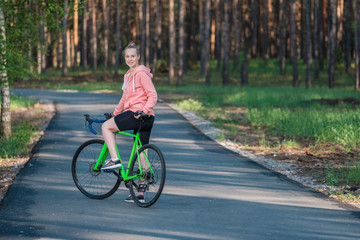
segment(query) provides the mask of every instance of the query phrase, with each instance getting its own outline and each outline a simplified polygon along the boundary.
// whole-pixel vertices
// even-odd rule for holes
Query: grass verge
[[[38,103],[35,99],[29,99],[21,96],[13,95],[10,96],[11,100],[11,104],[10,108],[12,112],[12,134],[8,139],[0,138],[0,158],[4,158],[7,159],[16,157],[25,154],[29,151],[27,147],[30,143],[32,139],[39,130],[39,126],[33,125],[25,118],[17,118],[20,112],[25,110],[30,107],[32,107]]]

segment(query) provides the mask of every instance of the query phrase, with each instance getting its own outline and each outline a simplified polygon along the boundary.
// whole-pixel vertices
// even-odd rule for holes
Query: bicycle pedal
[[[137,189],[139,193],[140,192],[145,192],[147,190],[148,186],[147,184],[140,184]]]
[[[112,169],[107,169],[102,171],[109,173],[113,173],[115,171]]]

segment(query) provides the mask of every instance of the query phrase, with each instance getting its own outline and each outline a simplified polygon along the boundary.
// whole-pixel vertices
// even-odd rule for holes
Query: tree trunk
[[[319,68],[320,70],[324,70],[324,44],[325,40],[324,27],[324,13],[323,9],[324,5],[323,0],[320,0],[319,5],[319,26]]]
[[[241,85],[244,86],[248,85],[248,66],[250,59],[250,54],[251,56],[250,49],[250,37],[248,36],[250,31],[251,30],[246,28],[248,28],[247,22],[248,24],[249,16],[248,10],[244,15],[244,22],[246,29],[245,27],[244,34],[245,43],[244,52],[244,60],[241,67]],[[249,8],[250,7],[246,8],[249,9]]]
[[[216,37],[216,24],[215,17],[211,17],[210,30],[210,59],[215,59],[216,55],[215,51]],[[215,9],[214,12],[213,10],[214,14],[215,14]],[[239,43],[240,45],[240,41],[239,39]],[[240,51],[240,50],[241,49],[237,50]]]
[[[357,0],[353,2],[354,6],[353,5],[354,11],[354,23],[355,41],[355,76],[354,87],[355,91],[358,91],[359,89],[360,73],[360,0]]]
[[[136,19],[135,18],[136,14],[134,13],[137,11],[125,11],[125,13],[124,13],[126,16],[128,29],[130,29],[127,32],[127,38],[128,40],[132,39],[136,39],[131,37],[134,36],[131,34],[134,34],[134,30],[133,32],[132,30],[134,23],[131,21],[133,20],[135,21]],[[132,1],[130,0],[126,0],[126,6],[130,6]],[[133,14],[135,15],[132,15]]]
[[[56,34],[57,40],[56,53],[57,69],[60,70],[62,60],[61,59],[60,49],[61,37],[62,36],[60,31],[58,30]],[[31,49],[29,54],[32,58],[32,54]]]
[[[88,19],[87,6],[87,1],[85,0],[83,0],[83,7],[82,26],[82,44],[81,46],[82,70],[85,71],[87,70],[87,23]]]
[[[37,57],[37,74],[41,74],[41,66],[42,68],[41,62],[42,58],[41,47],[41,43],[39,38],[37,41],[36,53]],[[40,14],[40,9],[39,4],[41,3],[37,2],[36,5],[36,15],[39,16]],[[38,28],[40,31],[41,27],[41,24],[38,24]]]
[[[211,85],[210,72],[210,29],[211,17],[210,13],[211,5],[211,0],[206,0],[205,5],[205,12],[204,37],[204,63],[205,79],[205,83],[207,86]]]
[[[291,21],[291,37],[292,55],[293,75],[293,87],[297,87],[298,85],[298,73],[297,54],[297,46],[296,27],[296,2],[295,0],[291,0],[290,4],[290,8],[291,14],[290,13]]]
[[[186,0],[184,0],[185,10],[184,30],[184,49],[183,60],[184,58],[183,71],[185,75],[187,73],[188,63],[188,48],[190,41],[190,28],[188,24],[190,15],[189,16],[190,7],[190,3]]]
[[[313,38],[314,56],[314,78],[315,80],[319,78],[319,50],[318,46],[319,36],[319,0],[314,0],[314,34]]]
[[[68,7],[68,0],[64,0],[64,5],[63,12],[64,10],[63,25],[63,29],[62,44],[62,75],[63,77],[67,75],[67,35],[67,27]]]
[[[68,67],[73,67],[73,61],[75,53],[74,38],[74,31],[69,29],[68,28],[68,33],[67,38],[68,36],[68,41],[67,45],[68,49]]]
[[[176,50],[176,46],[175,23],[175,19],[174,10],[175,12],[174,0],[169,0],[169,85],[173,85],[172,84],[174,80],[175,72],[175,64]]]
[[[1,81],[0,83],[1,91],[1,137],[8,139],[11,134],[11,121],[10,100],[10,90],[9,85],[6,68],[6,57],[5,59],[6,51],[6,39],[5,20],[3,12],[0,6],[0,35],[1,33],[0,42],[0,75]]]
[[[279,49],[280,47],[279,53],[281,70],[281,74],[284,75],[286,74],[286,61],[285,63],[286,57],[286,52],[285,54],[286,46],[286,10],[287,2],[286,0],[282,0],[282,8],[283,6],[281,17],[280,36],[280,44]]]
[[[71,35],[69,27],[66,31],[66,52],[67,50],[66,57],[66,61],[67,67],[71,67],[72,63],[72,58],[73,60],[72,56],[71,45],[72,40],[71,42]]]
[[[306,88],[310,88],[311,86],[311,82],[312,62],[312,55],[311,36],[311,1],[309,0],[305,0],[305,8],[306,14],[305,12],[306,32],[306,62],[307,66],[306,77]]]
[[[79,12],[78,4],[78,0],[74,0],[74,27],[73,25],[74,31],[74,55],[73,70],[76,71],[77,67],[78,43],[79,45],[78,36],[78,10]]]
[[[197,36],[198,34],[196,26],[198,25],[196,20],[197,12],[197,4],[190,4],[191,12],[191,42],[190,46],[191,56],[192,59],[197,59],[197,51],[198,47]]]
[[[151,0],[148,0],[148,2],[146,8],[146,44],[145,49],[146,57],[145,62],[147,66],[150,66],[151,62],[150,55],[151,57],[151,38],[150,23],[150,19],[151,15],[150,14]]]
[[[223,86],[224,86],[228,85],[229,81],[229,61],[230,45],[229,32],[230,34],[229,23],[229,15],[230,5],[229,0],[224,0],[224,15],[223,34],[223,41],[224,39],[223,46],[224,51],[223,64]]]
[[[217,68],[219,71],[221,64],[221,44],[222,46],[221,40],[222,42],[221,33],[221,21],[222,23],[221,17],[221,13],[220,0],[215,0],[215,22],[216,28],[215,39],[215,44],[217,64]]]
[[[104,29],[104,60],[103,73],[106,73],[108,62],[109,44],[109,8],[107,2],[107,0],[102,0],[103,10]]]
[[[90,39],[91,51],[91,55],[92,65],[94,73],[98,72],[97,71],[97,30],[96,23],[97,25],[96,12],[96,0],[89,0],[89,7],[91,14],[91,35]]]
[[[239,62],[239,57],[241,38],[241,26],[242,18],[241,20],[242,15],[241,12],[242,0],[234,0],[233,3],[233,18],[235,34],[235,41],[234,58],[234,62],[233,67],[234,71],[238,66]]]
[[[138,36],[139,30],[140,29],[142,25],[143,15],[143,10],[140,5],[141,3],[142,5],[141,1],[134,1],[135,3],[135,9],[138,9],[138,11],[134,11],[134,20],[132,32],[132,39],[134,40],[138,40]],[[141,40],[141,36],[142,34],[140,32],[140,42]],[[143,61],[142,56],[140,60],[141,61]],[[138,15],[138,16],[136,15],[137,13]],[[140,51],[141,53],[141,48]],[[144,53],[143,55],[145,55]]]
[[[258,25],[258,6],[259,8],[258,0],[250,0],[252,1],[251,8],[252,27],[251,45],[252,51],[252,55],[255,56],[257,55],[257,48],[256,50],[257,44]]]
[[[32,15],[36,15],[36,12],[34,13],[35,10],[33,1],[31,0],[27,2],[29,2],[29,13],[30,17],[27,21],[27,24],[31,25],[32,23],[30,19],[31,19]],[[28,59],[33,59],[33,41],[29,39],[27,43],[28,47]],[[34,70],[34,66],[32,62],[29,62],[29,71],[32,73]],[[57,60],[59,59],[59,55],[61,54],[56,54],[56,55],[58,59],[55,60]],[[56,31],[56,34],[60,33],[58,32],[60,31]],[[57,42],[57,47],[59,44],[59,42]],[[57,50],[56,48],[55,52]],[[57,39],[59,39],[58,37]]]
[[[185,5],[184,1],[179,1],[179,20],[178,25],[179,23],[178,29],[179,27],[178,50],[178,72],[177,85],[180,86],[182,85],[183,79],[184,59],[185,48],[184,44],[185,40],[185,28],[184,24],[185,18],[185,14],[186,8],[185,10]]]
[[[153,68],[152,72],[155,73],[156,71],[156,67],[158,58],[160,57],[161,45],[161,34],[162,30],[161,23],[162,23],[161,18],[161,2],[160,0],[156,0],[155,2],[156,6],[155,7],[156,11],[155,22],[155,37],[154,35],[155,43],[154,55],[153,64]]]
[[[28,58],[31,59],[32,57],[32,43],[29,39],[28,44]],[[29,71],[32,72],[33,72],[34,68],[33,70],[33,65],[30,61],[29,66]],[[58,56],[57,54],[57,59],[55,60],[58,60]],[[60,43],[57,43],[57,47],[59,44]],[[56,52],[58,49],[59,48],[56,48]],[[57,32],[56,34],[58,34]]]
[[[336,0],[329,0],[328,3],[328,11],[329,29],[328,34],[329,32],[328,41],[329,56],[328,59],[328,70],[329,88],[333,88],[334,86],[334,72],[335,56],[336,36]]]
[[[274,56],[278,58],[280,61],[280,47],[281,23],[281,6],[282,0],[276,0],[275,2],[275,6],[276,6],[273,12],[274,12],[274,23],[276,20],[276,24],[274,27],[273,34],[274,44],[272,56]]]
[[[305,53],[306,49],[305,51],[306,46],[305,45],[305,40],[304,38],[306,34],[305,30],[306,26],[305,20],[306,18],[304,13],[306,9],[303,7],[305,6],[304,1],[306,0],[301,0],[300,5],[301,3],[300,12],[301,15],[300,20],[301,33],[300,36],[300,56],[303,61],[306,57],[304,56],[306,55]]]
[[[140,58],[141,64],[145,64],[146,58],[146,37],[146,10],[148,2],[148,0],[143,0],[142,3],[142,10],[141,14],[142,14],[140,18],[141,18],[141,45],[140,50],[141,60]]]
[[[203,50],[204,40],[204,11],[203,0],[199,0],[199,7],[198,11],[199,11],[198,17],[199,21],[199,46],[200,53],[199,51],[200,59],[200,69],[201,75],[204,75],[204,54]]]
[[[340,45],[343,39],[342,36],[343,38],[344,31],[343,20],[344,6],[344,2],[343,0],[341,1],[337,1],[336,7],[337,11],[337,18],[338,20],[336,24],[336,49],[341,48]]]
[[[120,55],[121,43],[120,32],[121,20],[120,16],[121,12],[121,0],[116,0],[116,41],[115,60],[115,64],[114,75],[117,76],[118,76],[118,71],[120,63]]]
[[[263,18],[264,39],[263,42],[263,54],[265,66],[269,65],[268,64],[269,55],[268,50],[268,4],[269,4],[268,0],[262,0],[264,1],[263,4],[264,9]]]
[[[350,24],[351,4],[351,0],[345,0],[346,15],[345,26],[345,69],[347,74],[349,71],[351,60],[351,52],[350,54],[351,48],[351,28]]]
[[[45,68],[54,67],[54,61],[56,61],[53,50],[55,49],[55,39],[56,33],[53,31],[50,32],[50,31],[46,29],[47,35],[46,33],[47,40],[46,49],[45,59],[45,63],[46,63],[44,71],[47,69]]]
[[[40,73],[44,73],[44,72],[46,68],[46,36],[45,17],[43,11],[40,11],[42,22],[40,25],[40,37],[42,44],[41,43],[40,59],[41,57],[40,63],[41,61]]]

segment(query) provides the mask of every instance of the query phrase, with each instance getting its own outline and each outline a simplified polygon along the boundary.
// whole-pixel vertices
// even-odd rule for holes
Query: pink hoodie
[[[130,70],[125,74],[124,78],[123,91],[123,95],[113,113],[114,116],[129,110],[135,112],[139,110],[147,114],[154,116],[153,108],[157,102],[157,93],[154,86],[152,82],[153,75],[150,73],[150,69],[143,65],[139,65],[132,76]]]

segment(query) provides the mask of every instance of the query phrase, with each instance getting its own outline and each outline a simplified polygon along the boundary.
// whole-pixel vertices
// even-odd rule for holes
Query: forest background
[[[122,77],[126,70],[122,52],[127,43],[133,41],[140,47],[141,63],[151,68],[155,75],[154,82],[163,100],[177,102],[179,107],[196,112],[226,131],[222,138],[230,139],[248,150],[257,151],[259,145],[265,155],[288,155],[289,151],[296,152],[295,164],[305,161],[308,168],[305,173],[319,176],[319,181],[334,184],[348,184],[356,192],[360,187],[359,141],[360,113],[358,109],[360,31],[360,0],[125,0],[16,0],[0,2],[0,21],[1,125],[2,146],[18,135],[12,131],[10,87],[65,88],[85,90],[109,90],[121,91]]]

